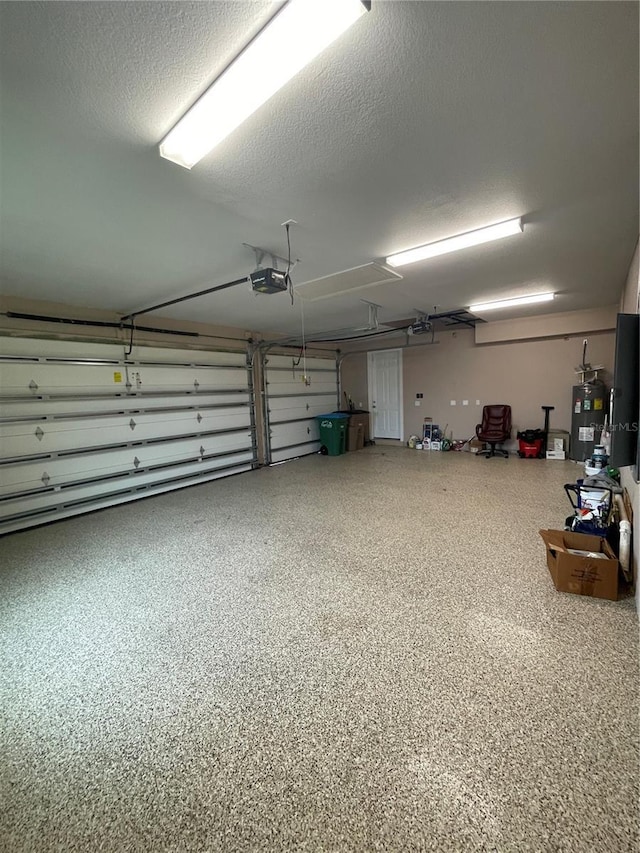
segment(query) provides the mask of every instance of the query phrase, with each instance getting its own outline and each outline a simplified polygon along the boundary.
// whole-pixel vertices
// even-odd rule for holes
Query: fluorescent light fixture
[[[400,266],[431,258],[516,234],[523,232],[522,218],[517,218],[449,238],[398,253],[386,258],[386,263],[394,267]]]
[[[225,138],[367,11],[367,6],[360,0],[289,0],[164,138],[159,147],[161,156],[189,169]]]
[[[508,308],[515,306],[545,302],[554,300],[555,292],[545,292],[528,296],[511,298],[490,302],[474,304],[469,307],[469,311],[473,313],[482,313],[489,310]]]

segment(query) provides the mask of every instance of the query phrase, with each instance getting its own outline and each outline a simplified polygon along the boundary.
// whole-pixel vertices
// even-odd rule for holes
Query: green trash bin
[[[349,416],[341,413],[333,413],[316,416],[319,425],[319,429],[321,446],[320,450],[323,455],[337,456],[346,453],[346,445]]]

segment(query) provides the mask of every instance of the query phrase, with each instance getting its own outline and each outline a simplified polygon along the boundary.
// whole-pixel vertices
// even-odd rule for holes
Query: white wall
[[[447,423],[455,439],[465,439],[473,436],[484,404],[505,403],[512,406],[514,438],[518,429],[543,427],[542,405],[555,406],[550,418],[551,428],[570,430],[572,396],[571,390],[576,381],[574,367],[581,361],[583,337],[589,340],[588,358],[593,364],[602,363],[606,366],[605,381],[612,375],[615,335],[613,331],[577,332],[572,316],[565,335],[540,340],[542,325],[535,328],[536,339],[510,340],[508,329],[500,327],[507,340],[477,345],[472,328],[436,333],[437,343],[431,346],[418,346],[422,339],[414,338],[410,346],[403,350],[403,375],[405,440],[412,433],[421,434],[423,417],[430,417],[443,428]],[[342,369],[342,387],[356,403],[368,409],[366,367],[366,353],[346,356]],[[615,312],[603,311],[601,330],[615,328]],[[397,338],[384,343],[369,344],[370,348],[399,345]],[[416,393],[425,394],[419,407],[415,407]],[[468,406],[461,405],[464,400],[470,401]]]

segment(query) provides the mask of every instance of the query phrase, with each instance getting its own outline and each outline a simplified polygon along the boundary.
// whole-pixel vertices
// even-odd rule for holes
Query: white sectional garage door
[[[0,338],[0,533],[252,469],[257,464],[253,396],[246,352],[220,352],[137,347],[125,359],[123,346],[18,338]]]
[[[277,462],[316,452],[320,449],[318,425],[314,416],[335,411],[338,406],[338,396],[336,360],[324,358],[306,358],[306,375],[310,383],[305,385],[303,363],[289,356],[268,355],[265,361],[264,374],[266,381],[265,399],[267,412],[268,444],[268,462]]]

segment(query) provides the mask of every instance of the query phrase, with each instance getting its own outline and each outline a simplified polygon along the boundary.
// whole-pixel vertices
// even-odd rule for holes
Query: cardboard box
[[[546,450],[546,458],[549,459],[563,460],[566,459],[566,452],[561,450]]]
[[[478,439],[474,437],[469,443],[469,448],[471,453],[477,453],[484,449],[484,443]]]
[[[568,455],[570,447],[570,433],[564,430],[560,430],[550,429],[547,438],[547,450],[553,450],[564,451]]]
[[[369,414],[365,412],[358,412],[360,413],[351,414],[349,420],[349,427],[361,427],[363,438],[363,445],[369,443],[370,439],[369,431],[370,419]]]
[[[619,563],[609,543],[601,537],[558,530],[539,530],[546,547],[547,564],[555,587],[559,591],[616,601],[618,598],[618,577]]]
[[[364,446],[364,431],[362,423],[354,423],[351,422],[348,428],[347,437],[347,451],[356,451],[362,449]]]

